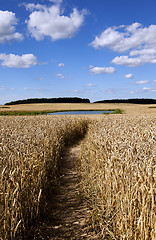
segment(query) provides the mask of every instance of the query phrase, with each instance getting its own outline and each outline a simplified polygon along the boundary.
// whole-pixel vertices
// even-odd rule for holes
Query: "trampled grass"
[[[156,240],[156,118],[153,116],[133,116],[115,115],[113,116],[107,116],[99,117],[90,124],[85,141],[83,141],[81,151],[81,157],[83,177],[83,182],[84,190],[88,198],[88,202],[90,209],[90,219],[93,226],[101,235],[103,239],[132,240]]]
[[[12,117],[8,116],[6,117],[0,117],[0,199],[0,239],[7,240],[20,239],[29,239],[34,234],[39,222],[41,216],[44,215],[44,205],[46,205],[46,200],[57,180],[57,175],[61,157],[61,154],[64,148],[77,139],[83,136],[86,130],[87,124],[86,120],[80,118],[67,117],[35,116],[37,117]]]

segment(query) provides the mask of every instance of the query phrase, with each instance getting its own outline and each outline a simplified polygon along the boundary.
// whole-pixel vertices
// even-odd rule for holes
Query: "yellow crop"
[[[72,143],[83,135],[86,130],[86,121],[79,118],[56,116],[40,116],[36,117],[0,117],[0,239],[7,240],[29,238],[37,225],[41,214],[43,214],[44,209],[43,205],[46,205],[46,198],[50,193],[57,178],[58,166],[61,158],[61,154],[64,147]]]
[[[105,239],[136,240],[156,240],[156,118],[153,116],[134,116],[116,115],[114,116],[104,116],[95,120],[90,124],[86,138],[82,143],[81,155],[82,169],[83,173],[84,189],[88,198],[90,209],[91,222],[96,229],[101,231],[101,236]]]

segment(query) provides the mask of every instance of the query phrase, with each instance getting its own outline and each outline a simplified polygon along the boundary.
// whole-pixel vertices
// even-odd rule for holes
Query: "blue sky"
[[[0,104],[10,101],[29,98],[46,98],[69,96],[75,96],[84,98],[88,98],[92,101],[117,98],[156,98],[156,1],[154,0],[83,0],[19,0],[1,0],[0,7]]]

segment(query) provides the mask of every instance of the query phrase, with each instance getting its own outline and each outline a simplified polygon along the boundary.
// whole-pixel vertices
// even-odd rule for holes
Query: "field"
[[[69,117],[66,119],[62,117],[56,118],[58,117],[51,118],[50,116],[42,117],[0,117],[0,168],[0,219],[0,239],[6,240],[11,239],[30,239],[31,234],[37,226],[40,218],[44,213],[44,206],[51,191],[57,180],[57,176],[62,152],[65,146],[74,142],[74,140],[83,136],[86,130],[86,121],[78,118],[76,119]]]
[[[59,103],[61,104],[36,104],[16,105],[11,105],[6,107],[8,108],[3,108],[6,106],[0,106],[0,110],[1,112],[8,111],[30,111],[28,112],[35,111],[50,111],[69,110],[99,110],[116,109],[120,109],[126,114],[133,114],[137,115],[146,114],[151,114],[155,115],[156,113],[156,109],[154,108],[148,108],[151,107],[156,107],[156,105],[148,105],[128,104],[119,103],[121,104],[115,104],[93,103],[73,104],[63,104]]]
[[[88,203],[90,207],[90,218],[92,226],[102,235],[103,239],[152,240],[156,239],[156,152],[156,118],[149,116],[120,116],[115,116],[100,117],[96,120],[90,123],[88,131],[84,141],[82,142],[81,151],[81,160],[84,190],[88,199]]]
[[[0,127],[0,240],[32,239],[39,224],[44,215],[45,206],[48,202],[48,198],[53,194],[53,188],[57,187],[62,156],[65,147],[71,147],[72,144],[82,138],[81,143],[81,149],[79,150],[81,175],[82,180],[81,184],[88,206],[90,215],[88,224],[95,230],[99,239],[144,240],[156,240],[156,176],[156,117],[155,110],[146,105],[118,104],[57,104],[52,104],[40,105],[10,106],[9,111],[30,111],[90,109],[114,109],[118,108],[124,111],[125,114],[119,115],[110,115],[88,116],[83,117],[73,116],[0,116]],[[0,111],[4,111],[1,107]]]

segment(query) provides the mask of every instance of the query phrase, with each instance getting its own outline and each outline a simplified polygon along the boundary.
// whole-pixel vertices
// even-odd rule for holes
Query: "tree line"
[[[21,100],[13,101],[3,104],[6,105],[10,105],[25,104],[42,103],[90,103],[90,100],[88,99],[84,99],[76,97],[65,97],[61,98],[33,98]]]
[[[142,99],[135,98],[137,99],[119,99],[105,100],[97,101],[93,103],[125,103],[140,104],[156,104],[156,99],[148,99],[140,98]]]
[[[90,103],[90,100],[86,98],[70,97],[63,97],[61,98],[33,98],[21,100],[13,101],[3,104],[5,105],[9,105],[26,104],[45,103]],[[140,98],[135,98],[133,99],[119,99],[103,100],[93,102],[95,103],[124,103],[141,104],[156,104],[156,99],[147,99],[143,98],[139,99]]]

